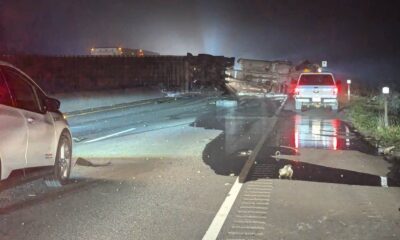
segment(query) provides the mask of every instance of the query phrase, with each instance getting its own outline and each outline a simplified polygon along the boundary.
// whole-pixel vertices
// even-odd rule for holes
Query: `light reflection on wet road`
[[[295,115],[288,117],[288,120],[282,123],[283,126],[279,127],[281,139],[281,145],[284,145],[296,148],[308,148],[332,150],[359,150],[363,152],[376,153],[375,149],[357,134],[353,132],[347,123],[336,117],[325,116],[309,114],[309,115],[304,114],[302,115]]]
[[[378,159],[376,148],[363,139],[363,137],[353,130],[350,125],[340,118],[340,114],[336,114],[319,110],[315,111],[304,112],[300,114],[296,114],[292,111],[286,110],[281,113],[281,118],[276,127],[277,133],[273,140],[267,144],[259,155],[256,165],[249,176],[248,180],[256,180],[262,178],[278,178],[279,169],[288,164],[291,164],[294,171],[293,179],[298,180],[329,183],[333,183],[355,185],[378,186],[399,186],[399,184],[393,181],[389,176],[389,171],[373,170],[376,162],[369,160],[374,158],[383,164],[385,164],[383,159]],[[354,151],[364,155],[366,159],[362,159],[354,154]],[[278,151],[283,155],[280,157],[270,157]],[[268,168],[273,170],[263,174],[263,170]]]

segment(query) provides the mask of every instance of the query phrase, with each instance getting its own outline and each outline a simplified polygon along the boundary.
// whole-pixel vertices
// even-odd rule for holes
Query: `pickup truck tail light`
[[[299,88],[297,86],[294,91],[294,95],[299,95]]]

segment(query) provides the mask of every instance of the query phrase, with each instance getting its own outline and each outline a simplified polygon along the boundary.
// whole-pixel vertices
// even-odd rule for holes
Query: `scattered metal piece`
[[[237,107],[238,103],[238,101],[234,99],[232,100],[224,99],[222,100],[217,100],[216,102],[216,106],[219,107],[228,107],[226,108],[233,107]]]
[[[80,157],[79,156],[76,162],[76,164],[80,166],[97,167],[107,166],[111,165],[111,162],[101,163],[93,163],[90,161]]]
[[[282,148],[289,149],[295,152],[296,156],[299,152],[298,148],[296,148],[288,146],[281,145],[278,147]]]
[[[58,181],[54,180],[50,178],[49,179],[45,179],[44,181],[46,186],[49,187],[56,187],[54,188],[62,187],[61,183]]]
[[[78,143],[83,141],[87,139],[88,138],[80,137],[73,137],[73,139],[72,137],[73,141]]]
[[[281,160],[280,157],[281,154],[279,150],[277,151],[276,151],[274,156],[270,156],[274,158],[275,158],[275,159],[277,162]]]
[[[280,180],[283,176],[283,178],[287,178],[292,179],[293,173],[292,165],[290,164],[288,164],[283,167],[284,168],[279,169],[279,178]]]
[[[386,155],[392,154],[394,149],[395,149],[395,146],[391,146],[391,147],[384,148],[383,150],[383,154]]]
[[[250,156],[251,155],[253,151],[251,150],[243,150],[238,152],[238,156],[242,157],[246,156]]]

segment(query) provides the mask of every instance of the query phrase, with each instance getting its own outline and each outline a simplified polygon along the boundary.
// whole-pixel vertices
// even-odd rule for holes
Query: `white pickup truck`
[[[338,89],[333,74],[329,73],[302,73],[299,77],[297,81],[296,87],[294,91],[295,107],[296,111],[300,112],[303,108],[312,106],[319,107],[330,107],[334,111],[338,111]]]

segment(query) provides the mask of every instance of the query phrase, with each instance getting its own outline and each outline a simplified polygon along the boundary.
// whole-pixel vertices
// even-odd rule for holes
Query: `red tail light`
[[[297,86],[294,91],[295,96],[296,95],[299,95],[299,88]]]

